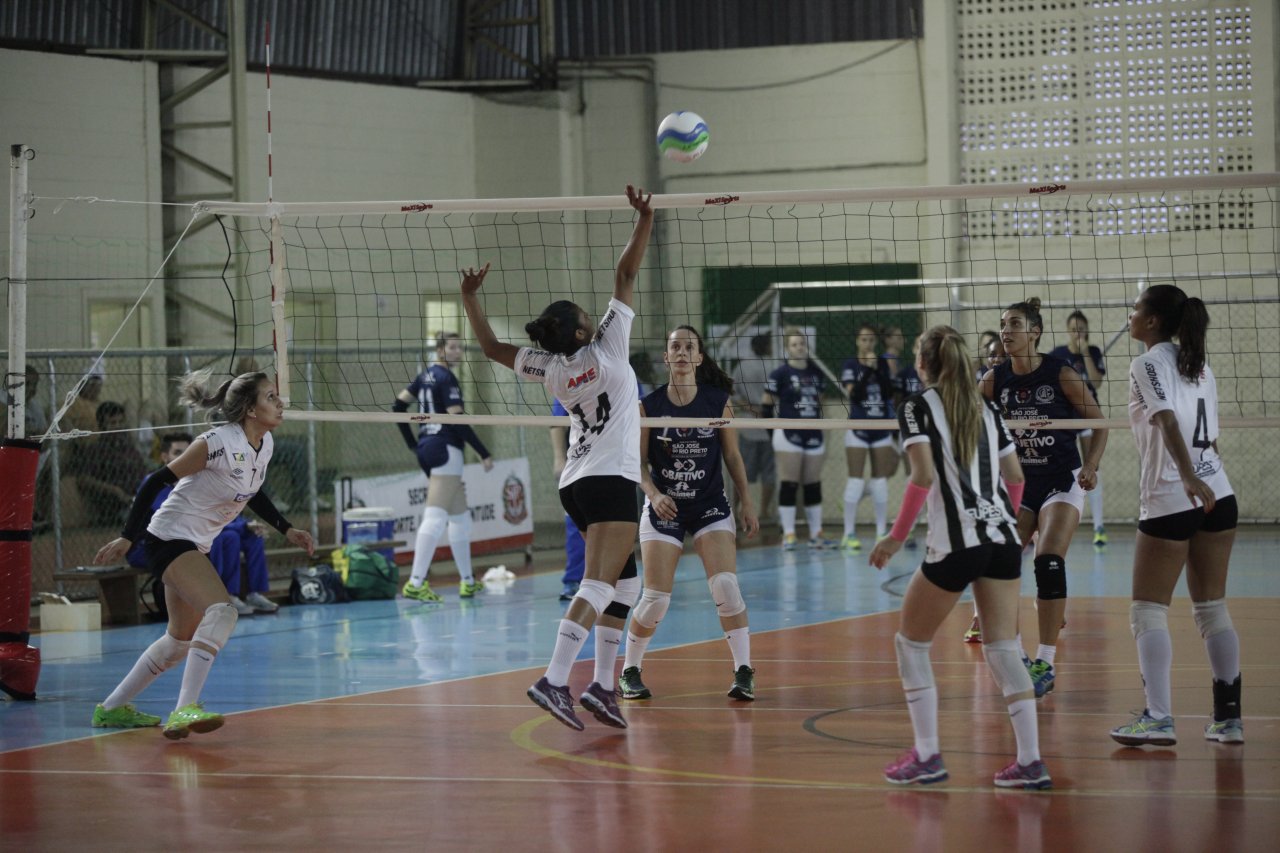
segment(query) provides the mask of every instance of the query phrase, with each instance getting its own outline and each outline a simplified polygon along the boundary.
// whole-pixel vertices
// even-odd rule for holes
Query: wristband
[[[1005,485],[1012,503],[1015,519],[1021,505],[1021,500],[1025,490],[1025,481],[1014,483],[1009,483],[1006,479]]]
[[[930,490],[917,484],[912,481],[908,481],[905,489],[901,506],[889,536],[901,543],[906,541],[918,515],[920,510],[924,505]]]

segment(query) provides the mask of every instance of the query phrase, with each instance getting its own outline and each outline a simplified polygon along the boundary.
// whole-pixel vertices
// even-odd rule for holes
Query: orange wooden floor
[[[1124,599],[1074,599],[1056,691],[1040,703],[1042,751],[1055,783],[1050,792],[996,791],[990,776],[1012,758],[1012,736],[1003,705],[976,648],[959,642],[969,611],[960,605],[934,645],[943,751],[951,779],[926,789],[890,787],[879,771],[912,741],[890,643],[897,614],[883,614],[753,635],[759,700],[747,705],[726,699],[730,672],[722,641],[652,653],[644,670],[655,699],[626,705],[631,728],[622,733],[591,722],[582,734],[558,725],[524,699],[524,689],[539,673],[532,670],[238,714],[219,732],[171,744],[152,728],[0,754],[0,850],[593,850],[953,850],[1084,851],[1279,850],[1280,842],[1280,674],[1274,661],[1280,629],[1280,600],[1238,598],[1230,606],[1242,640],[1246,742],[1242,747],[1206,743],[1200,733],[1211,705],[1207,662],[1187,606],[1174,611],[1174,705],[1181,742],[1174,748],[1125,749],[1111,742],[1106,732],[1144,704]],[[575,693],[591,675],[589,662],[575,669]]]

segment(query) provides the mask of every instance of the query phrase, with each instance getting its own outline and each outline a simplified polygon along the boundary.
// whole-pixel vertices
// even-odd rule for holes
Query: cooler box
[[[355,543],[393,540],[395,536],[395,510],[387,507],[365,507],[348,509],[343,512],[341,542],[346,543]],[[394,547],[389,547],[384,549],[379,549],[380,553],[394,563]]]

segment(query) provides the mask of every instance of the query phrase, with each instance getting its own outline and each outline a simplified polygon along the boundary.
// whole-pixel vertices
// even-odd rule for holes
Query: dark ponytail
[[[718,364],[707,350],[700,334],[692,325],[678,325],[675,330],[686,330],[692,334],[697,341],[700,353],[703,358],[702,363],[695,369],[695,382],[702,385],[706,385],[731,394],[733,390],[733,380]]]
[[[575,339],[575,334],[580,327],[580,317],[581,309],[575,303],[565,300],[560,300],[549,305],[536,320],[526,323],[525,330],[531,341],[541,349],[554,354],[569,355],[581,348]]]
[[[1206,339],[1209,317],[1203,301],[1196,297],[1188,297],[1184,291],[1173,285],[1162,284],[1149,287],[1143,293],[1141,299],[1148,313],[1159,319],[1161,336],[1166,339],[1177,338],[1179,347],[1178,370],[1181,376],[1191,382],[1197,382],[1206,362]]]

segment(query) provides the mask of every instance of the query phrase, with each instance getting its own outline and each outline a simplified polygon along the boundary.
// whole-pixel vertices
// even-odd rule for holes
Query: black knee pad
[[[630,606],[620,603],[616,601],[612,601],[604,610],[604,614],[623,620],[626,620],[631,610]]]
[[[1065,561],[1061,556],[1049,554],[1036,557],[1034,561],[1034,569],[1037,588],[1037,597],[1042,600],[1066,599],[1067,595],[1067,582],[1065,572]]]
[[[637,577],[638,573],[636,558],[633,552],[628,558],[626,563],[618,578],[625,579]]]
[[[821,482],[806,483],[803,488],[804,500],[806,507],[821,505],[822,499]]]
[[[794,482],[784,481],[779,484],[778,497],[778,502],[779,506],[788,507],[795,507],[798,488],[798,483]]]

